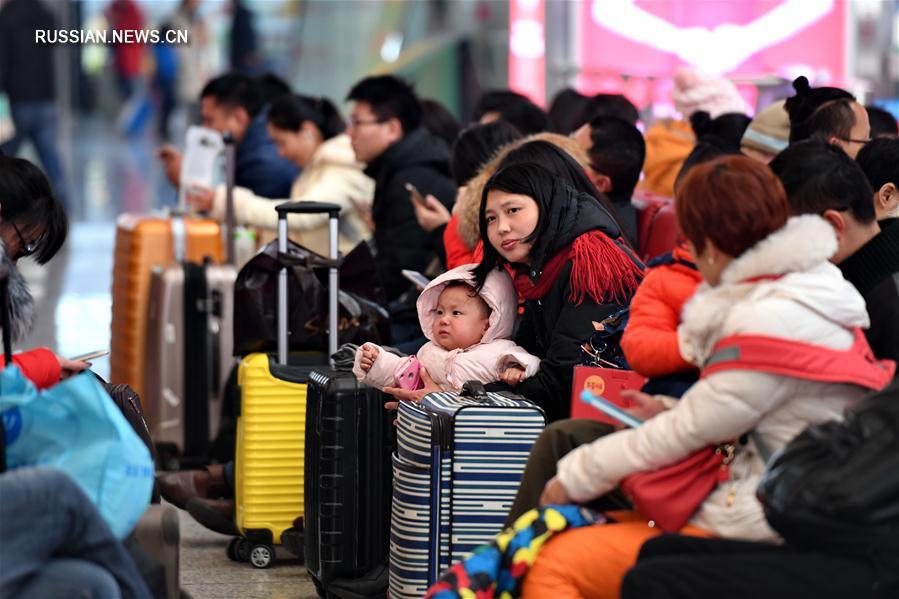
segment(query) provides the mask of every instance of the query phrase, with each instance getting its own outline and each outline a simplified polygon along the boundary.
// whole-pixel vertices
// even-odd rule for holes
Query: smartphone
[[[405,185],[405,189],[410,192],[412,198],[418,203],[422,205],[427,205],[427,202],[425,198],[417,188],[411,183],[407,182]]]
[[[604,398],[596,395],[585,389],[580,396],[581,401],[588,404],[601,411],[610,417],[627,426],[633,428],[639,427],[644,421],[636,417]]]
[[[420,370],[421,366],[415,355],[411,355],[397,369],[394,374],[396,385],[402,389],[411,390],[418,390],[421,386]]]
[[[70,358],[70,360],[75,361],[89,361],[109,354],[109,350],[97,350],[83,354]]]
[[[424,275],[417,271],[403,269],[401,271],[402,275],[422,290],[430,284],[430,280]]]

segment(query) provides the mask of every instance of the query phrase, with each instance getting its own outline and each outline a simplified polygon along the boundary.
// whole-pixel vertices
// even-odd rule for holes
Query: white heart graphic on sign
[[[751,22],[743,25],[724,23],[711,30],[703,27],[681,28],[648,12],[635,4],[636,0],[593,0],[591,14],[595,23],[631,40],[677,56],[682,60],[705,72],[719,75],[731,71],[759,51],[786,40],[830,13],[836,0],[788,0]]]

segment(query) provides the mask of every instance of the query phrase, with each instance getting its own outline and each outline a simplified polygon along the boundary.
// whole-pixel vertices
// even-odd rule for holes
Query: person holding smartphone
[[[7,273],[11,336],[13,340],[24,338],[33,324],[34,310],[33,301],[26,282],[16,267],[17,260],[30,256],[40,264],[48,263],[64,244],[68,230],[68,220],[64,208],[56,198],[44,173],[29,161],[0,154],[0,249],[0,270]],[[39,388],[46,388],[73,374],[89,368],[89,363],[63,358],[47,348],[37,348],[15,354],[13,361],[27,378]],[[5,367],[5,361],[0,355],[0,367]]]
[[[387,301],[396,301],[410,286],[402,274],[403,269],[425,272],[435,256],[443,256],[441,234],[430,232],[418,224],[407,184],[414,186],[429,205],[434,203],[426,199],[431,195],[448,211],[454,201],[456,189],[449,172],[449,152],[445,143],[423,128],[421,102],[410,85],[397,77],[386,75],[365,78],[352,87],[347,97],[352,105],[347,131],[357,160],[366,164],[365,171],[375,182],[372,212],[377,271],[385,290]],[[414,307],[409,306],[408,320],[417,324]]]

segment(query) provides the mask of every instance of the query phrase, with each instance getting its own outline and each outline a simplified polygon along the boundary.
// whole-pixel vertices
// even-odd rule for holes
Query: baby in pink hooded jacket
[[[503,380],[513,385],[538,372],[540,360],[510,340],[513,333],[518,308],[517,295],[510,277],[505,271],[491,271],[479,293],[474,288],[473,265],[465,265],[447,272],[433,280],[420,295],[416,303],[422,331],[429,340],[417,353],[418,362],[436,384],[445,391],[459,390],[466,381],[477,380],[485,384]],[[357,350],[353,372],[361,382],[379,388],[397,386],[396,371],[407,359],[390,353],[371,343],[366,343]]]

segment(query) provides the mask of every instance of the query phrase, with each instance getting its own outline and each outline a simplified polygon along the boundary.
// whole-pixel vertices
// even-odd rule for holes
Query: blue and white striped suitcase
[[[390,599],[420,598],[431,584],[454,562],[465,557],[476,547],[491,540],[500,530],[513,501],[533,443],[545,426],[544,413],[538,406],[520,396],[484,392],[476,382],[471,391],[468,383],[461,393],[450,392],[429,394],[419,403],[401,402],[397,421],[397,452],[393,455],[394,485],[392,504],[390,549]]]

